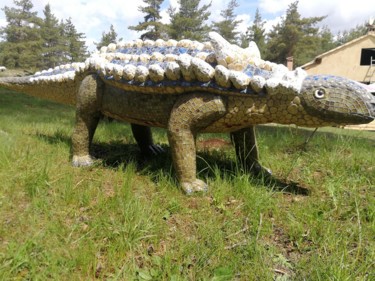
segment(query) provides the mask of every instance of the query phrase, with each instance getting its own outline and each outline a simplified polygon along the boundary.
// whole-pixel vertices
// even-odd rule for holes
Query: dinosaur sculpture
[[[300,68],[290,72],[285,66],[261,60],[257,46],[251,43],[248,49],[243,49],[224,40],[219,34],[213,32],[209,33],[210,42],[204,43],[187,40],[175,41],[151,40],[111,44],[89,58],[83,63],[76,63],[64,65],[25,77],[0,78],[0,86],[55,101],[76,106],[76,123],[72,138],[73,166],[85,166],[94,163],[88,151],[101,114],[132,123],[135,137],[142,151],[146,153],[157,150],[148,127],[161,127],[167,129],[176,175],[185,193],[206,190],[207,184],[196,177],[196,152],[195,141],[197,133],[212,132],[229,132],[235,145],[237,158],[244,168],[255,173],[267,172],[258,162],[258,152],[254,131],[254,125],[267,123],[294,124],[301,126],[314,127],[335,125],[367,123],[375,119],[375,98],[356,82],[340,77],[321,75],[309,76]]]

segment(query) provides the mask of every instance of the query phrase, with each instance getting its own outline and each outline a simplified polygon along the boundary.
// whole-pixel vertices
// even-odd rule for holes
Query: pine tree
[[[211,6],[211,3],[207,5],[204,5],[199,9],[200,0],[179,0],[180,8],[178,12],[175,8],[169,7],[168,12],[171,18],[171,22],[168,27],[168,33],[169,37],[177,40],[184,39],[188,39],[201,41],[205,39],[209,30],[209,26],[204,22],[208,20],[210,13],[208,10]]]
[[[64,54],[67,50],[67,46],[65,44],[62,36],[63,28],[56,17],[52,14],[50,4],[46,4],[44,11],[44,17],[43,23],[41,29],[41,36],[43,40],[43,68],[52,68],[64,62]]]
[[[337,37],[337,44],[340,45],[344,44],[355,39],[360,37],[366,34],[367,32],[367,28],[365,23],[363,24],[358,25],[355,27],[350,29],[339,33]]]
[[[65,59],[68,62],[76,62],[86,60],[84,59],[88,57],[87,48],[85,44],[85,35],[82,33],[77,32],[76,28],[72,22],[71,18],[69,18],[62,24],[63,26],[63,30],[62,37],[63,35],[65,42],[66,47],[67,45],[67,50],[66,54]]]
[[[298,1],[295,2],[290,4],[286,12],[285,18],[271,30],[267,44],[268,48],[267,59],[279,63],[285,63],[286,58],[293,56],[294,58],[295,65],[300,65],[312,59],[316,54],[320,44],[320,39],[318,35],[319,30],[320,29],[314,26],[326,17],[318,17],[302,18],[298,11]]]
[[[266,50],[267,50],[266,45],[266,34],[264,26],[265,24],[258,9],[257,8],[254,18],[253,24],[249,27],[248,28],[244,37],[245,42],[241,43],[242,47],[248,47],[248,45],[250,41],[254,41],[257,45],[260,51],[262,59],[264,56],[265,58]]]
[[[138,10],[146,15],[144,17],[144,21],[135,26],[129,26],[129,30],[134,30],[139,32],[142,31],[146,31],[139,37],[143,40],[147,39],[151,40],[155,40],[159,38],[165,38],[166,36],[164,33],[164,24],[161,23],[160,7],[163,1],[164,0],[142,0],[147,6],[138,6]]]
[[[8,24],[3,28],[1,28],[0,33],[5,40],[1,44],[2,51],[0,55],[0,62],[7,67],[16,68],[39,68],[42,64],[40,58],[42,47],[42,42],[40,34],[40,27],[43,21],[37,16],[37,12],[32,12],[33,5],[30,0],[14,0],[14,3],[18,8],[11,8],[6,6],[3,8]]]
[[[338,46],[338,42],[335,40],[335,36],[333,35],[331,31],[327,26],[323,26],[319,32],[320,42],[320,46],[318,50],[317,51],[316,55],[323,53],[332,49]]]
[[[227,6],[226,9],[222,10],[220,14],[223,19],[222,21],[214,22],[212,24],[213,30],[217,32],[222,36],[228,41],[232,43],[237,43],[239,38],[239,33],[241,33],[235,30],[242,21],[243,20],[235,20],[236,16],[234,13],[234,9],[239,6],[237,0],[230,0],[230,1]]]
[[[102,32],[102,37],[99,43],[93,43],[95,44],[97,49],[100,50],[101,47],[106,46],[107,46],[111,43],[116,43],[117,41],[117,37],[118,35],[115,30],[113,24],[111,24],[110,29],[108,32]]]

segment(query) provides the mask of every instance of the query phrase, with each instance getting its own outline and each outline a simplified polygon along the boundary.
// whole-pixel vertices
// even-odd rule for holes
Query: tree
[[[57,18],[52,14],[50,5],[48,3],[43,12],[45,17],[42,24],[40,33],[43,41],[42,53],[43,61],[43,68],[51,68],[64,62],[64,54],[67,50],[67,47],[62,36],[63,30],[63,26],[59,22]]]
[[[107,46],[111,43],[116,43],[118,34],[116,32],[114,28],[113,24],[111,24],[110,29],[107,33],[105,32],[102,33],[102,37],[99,43],[94,43],[96,46],[99,51],[102,46]]]
[[[171,22],[168,27],[168,33],[169,37],[177,40],[184,39],[189,39],[201,41],[205,39],[209,30],[209,26],[204,22],[208,20],[210,13],[208,10],[211,6],[211,3],[207,5],[204,5],[199,9],[200,0],[179,0],[180,8],[178,11],[175,8],[169,7],[168,12],[171,18]]]
[[[265,21],[263,21],[261,15],[258,8],[257,8],[254,18],[253,24],[249,27],[248,28],[244,37],[242,41],[242,47],[248,47],[249,41],[254,41],[257,45],[260,51],[262,59],[265,56],[266,52],[266,35],[264,25],[265,25]]]
[[[146,15],[144,17],[144,21],[135,26],[129,26],[129,30],[134,30],[139,32],[142,31],[146,31],[139,37],[143,40],[147,39],[152,40],[157,40],[155,39],[166,37],[163,33],[164,28],[164,24],[161,23],[160,6],[164,0],[142,0],[147,6],[138,6],[138,10]]]
[[[364,24],[358,25],[356,27],[346,31],[340,32],[337,37],[337,41],[338,45],[341,45],[353,40],[366,34],[367,32],[367,28],[365,22]]]
[[[271,30],[267,44],[268,48],[267,59],[280,63],[284,63],[287,57],[293,56],[294,58],[295,65],[300,65],[312,59],[316,54],[320,44],[320,39],[318,35],[319,30],[320,29],[314,26],[326,17],[318,17],[302,18],[298,11],[298,1],[295,2],[290,4],[286,12],[285,18]]]
[[[40,59],[42,47],[42,43],[40,33],[40,27],[43,21],[37,16],[37,12],[32,12],[33,5],[30,0],[14,0],[14,3],[18,8],[12,8],[5,6],[3,9],[8,25],[0,29],[0,33],[4,40],[1,44],[2,51],[0,55],[0,60],[2,64],[12,68],[35,68],[43,65]]]
[[[237,43],[239,38],[239,32],[237,31],[236,30],[238,26],[242,21],[243,20],[235,20],[236,16],[234,13],[234,9],[239,6],[237,0],[230,0],[226,9],[222,10],[220,14],[223,19],[222,21],[214,22],[212,24],[213,30],[217,32],[222,36],[228,41],[232,43]]]
[[[75,27],[72,22],[71,18],[68,18],[63,25],[63,35],[65,42],[66,47],[67,45],[67,50],[66,54],[65,59],[68,62],[72,62],[83,61],[88,56],[86,44],[85,46],[85,35],[82,33],[77,32],[77,31]]]
[[[330,50],[338,46],[338,42],[335,40],[335,36],[333,35],[331,31],[327,26],[323,26],[320,30],[319,33],[320,41],[320,45],[318,49],[317,50],[316,54],[320,54]]]

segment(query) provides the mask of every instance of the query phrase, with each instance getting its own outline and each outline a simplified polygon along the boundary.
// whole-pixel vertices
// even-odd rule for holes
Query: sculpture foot
[[[208,189],[208,185],[203,181],[199,179],[196,179],[192,182],[182,182],[181,185],[182,188],[187,195],[190,195],[194,193],[195,192],[206,192]]]
[[[272,173],[271,169],[264,167],[261,165],[257,163],[256,164],[255,163],[251,169],[251,171],[255,176],[259,177],[270,178],[272,177]]]
[[[94,163],[95,162],[93,158],[89,155],[85,155],[83,156],[73,156],[72,163],[73,166],[76,167],[83,167],[92,166]]]

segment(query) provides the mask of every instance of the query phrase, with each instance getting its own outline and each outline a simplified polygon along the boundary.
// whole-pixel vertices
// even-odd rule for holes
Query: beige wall
[[[363,82],[369,80],[366,76],[369,70],[370,66],[360,66],[361,50],[363,48],[375,48],[375,36],[367,36],[361,40],[357,41],[332,51],[321,58],[322,60],[320,64],[316,64],[308,65],[304,68],[308,74],[329,74],[346,77],[354,80]],[[371,70],[372,74],[375,70],[375,66]],[[375,79],[375,74],[372,78],[373,82]]]

